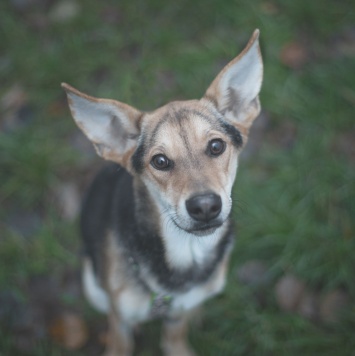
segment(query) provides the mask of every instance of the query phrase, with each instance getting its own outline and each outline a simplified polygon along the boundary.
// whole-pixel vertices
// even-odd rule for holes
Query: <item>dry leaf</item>
[[[317,319],[318,315],[318,306],[319,302],[318,297],[315,293],[310,291],[306,291],[303,295],[299,303],[297,311],[302,317],[315,321]]]
[[[1,106],[4,111],[10,110],[15,110],[27,103],[27,98],[28,100],[27,94],[24,89],[20,84],[14,84],[3,96],[1,99]]]
[[[324,296],[320,306],[320,317],[323,322],[328,323],[336,323],[339,319],[339,314],[341,310],[348,306],[349,302],[349,298],[347,293],[341,290],[333,290]]]
[[[277,302],[280,308],[285,311],[295,311],[297,307],[300,302],[305,289],[305,283],[295,276],[290,274],[287,274],[281,278],[278,282],[275,287],[275,293]]]
[[[86,342],[88,338],[88,330],[86,325],[82,318],[76,314],[72,313],[64,313],[54,320],[50,325],[49,329],[49,333],[53,339],[67,349],[73,350],[81,348]]]
[[[308,60],[309,55],[307,49],[301,43],[297,42],[290,42],[283,46],[283,47],[280,54],[280,59],[283,64],[288,67],[294,69],[300,69]]]
[[[80,9],[80,8],[77,2],[72,0],[63,0],[54,5],[54,6],[50,12],[49,17],[53,22],[60,23],[64,23],[69,21],[73,19],[79,15]]]

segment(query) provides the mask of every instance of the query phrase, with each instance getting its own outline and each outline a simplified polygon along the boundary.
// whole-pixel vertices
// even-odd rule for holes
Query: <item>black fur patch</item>
[[[104,236],[110,225],[110,219],[112,207],[113,192],[122,179],[126,171],[117,164],[109,164],[96,176],[89,189],[84,199],[82,209],[80,220],[80,226],[82,237],[84,241],[84,248],[85,252],[92,260],[95,272],[98,272],[98,266],[102,265],[101,257],[103,248]]]
[[[243,139],[241,134],[239,130],[238,130],[233,126],[225,122],[222,122],[221,124],[227,135],[230,136],[231,140],[235,147],[240,148],[243,144]]]
[[[144,166],[144,156],[146,151],[146,147],[144,137],[140,143],[131,158],[132,165],[136,172],[138,173],[142,173]]]

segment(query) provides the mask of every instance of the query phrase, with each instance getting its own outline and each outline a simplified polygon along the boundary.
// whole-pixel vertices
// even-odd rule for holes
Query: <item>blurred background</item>
[[[71,118],[60,83],[66,82],[93,96],[119,99],[143,110],[150,110],[173,99],[199,98],[223,66],[240,52],[256,27],[260,29],[265,71],[261,100],[263,110],[252,131],[250,141],[243,155],[234,191],[237,238],[225,293],[207,303],[199,321],[192,325],[191,342],[199,355],[355,355],[355,195],[355,24],[355,1],[289,0],[197,0],[193,1],[129,0],[114,1],[76,0],[3,0],[0,4],[0,355],[98,355],[106,344],[106,319],[87,305],[80,292],[80,240],[77,229],[78,212],[83,193],[94,174],[103,164]],[[159,355],[159,321],[143,326],[137,333],[137,355]]]

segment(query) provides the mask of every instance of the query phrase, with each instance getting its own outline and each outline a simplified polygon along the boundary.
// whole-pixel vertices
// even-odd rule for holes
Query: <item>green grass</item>
[[[190,338],[200,355],[354,355],[355,286],[354,281],[355,262],[354,185],[355,177],[354,144],[345,150],[341,144],[346,134],[355,134],[354,120],[355,84],[354,38],[351,52],[343,50],[340,44],[348,31],[354,31],[354,6],[351,1],[234,1],[200,0],[192,1],[100,1],[77,2],[81,9],[79,16],[65,23],[48,22],[41,30],[33,22],[34,15],[42,15],[46,20],[51,9],[41,2],[21,12],[7,2],[0,3],[0,99],[16,83],[22,86],[28,95],[28,104],[33,112],[33,120],[12,131],[0,131],[0,290],[12,290],[26,298],[21,286],[31,277],[51,272],[58,275],[65,265],[76,267],[79,244],[75,223],[62,221],[52,191],[62,181],[77,176],[96,162],[84,160],[76,149],[69,144],[70,138],[77,130],[70,116],[60,84],[66,82],[89,94],[121,100],[144,110],[150,110],[170,100],[200,97],[219,70],[240,51],[255,28],[260,28],[265,72],[261,103],[271,122],[262,137],[261,149],[249,159],[241,163],[234,191],[238,238],[232,260],[231,271],[249,259],[262,259],[270,267],[274,280],[286,271],[294,272],[311,287],[325,291],[339,287],[346,288],[352,299],[352,306],[340,323],[330,328],[281,312],[274,301],[272,287],[265,291],[269,304],[263,309],[251,297],[253,291],[238,284],[231,272],[228,286],[223,296],[209,302],[201,325],[195,327]],[[309,53],[308,60],[299,70],[292,70],[280,62],[280,52],[284,45],[295,40],[303,44]],[[41,225],[29,238],[9,225],[9,215],[34,210],[41,216]],[[81,354],[66,351],[44,339],[32,355]],[[296,128],[296,136],[292,145],[286,149],[281,142],[282,134],[272,134],[282,129],[286,121]],[[0,355],[17,354],[10,335],[0,328]],[[156,329],[152,338],[159,336]]]

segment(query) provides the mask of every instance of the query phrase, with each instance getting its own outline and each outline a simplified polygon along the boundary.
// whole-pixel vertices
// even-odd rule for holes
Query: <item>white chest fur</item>
[[[147,319],[151,316],[152,304],[152,293],[162,296],[169,296],[171,300],[169,313],[176,314],[193,309],[207,299],[220,292],[224,285],[225,275],[225,261],[221,261],[212,275],[205,283],[197,285],[182,293],[171,293],[163,289],[149,270],[143,267],[139,270],[140,276],[151,289],[151,293],[146,291],[141,285],[131,280],[120,285],[116,285],[122,278],[120,272],[125,272],[114,264],[120,260],[116,247],[112,245],[110,250],[112,254],[109,282],[112,290],[120,290],[116,295],[116,300],[111,302],[117,309],[123,319],[134,324]],[[164,256],[171,268],[184,270],[196,266],[203,266],[204,262],[213,257],[218,244],[225,233],[226,226],[219,227],[212,235],[199,237],[176,228],[171,224],[167,224],[162,227],[163,232]],[[109,312],[110,304],[107,292],[98,284],[92,269],[91,262],[87,259],[84,264],[84,287],[87,297],[96,308],[103,312]]]
[[[188,311],[194,308],[223,289],[225,281],[225,264],[223,261],[210,279],[205,283],[192,288],[188,291],[183,293],[178,293],[171,295],[172,301],[168,312],[173,315]],[[138,286],[129,285],[117,295],[116,301],[114,304],[123,319],[127,322],[133,324],[149,319],[151,315],[152,299],[150,294],[145,292]],[[87,259],[84,262],[83,276],[84,288],[85,293],[88,299],[97,310],[106,313],[110,312],[110,304],[108,296],[105,290],[101,288],[97,281],[92,268],[91,262]]]
[[[189,233],[176,227],[174,224],[162,224],[161,228],[164,245],[166,262],[173,268],[186,269],[191,267],[194,265],[201,265],[204,261],[208,259],[215,250],[217,245],[224,234],[226,229],[225,225],[217,229],[216,229],[214,233],[210,235],[200,237]]]

